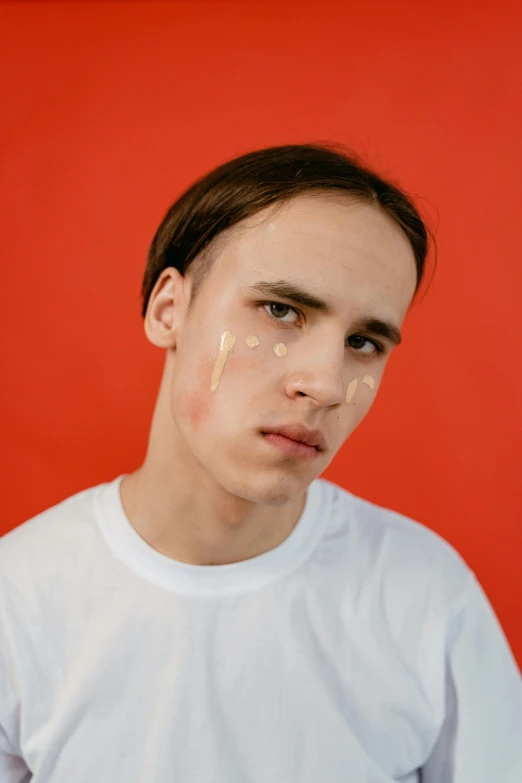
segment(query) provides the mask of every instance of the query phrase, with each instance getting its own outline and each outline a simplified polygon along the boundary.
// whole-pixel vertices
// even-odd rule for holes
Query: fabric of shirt
[[[316,479],[307,490],[305,507],[293,531],[278,547],[250,559],[228,565],[198,566],[173,560],[150,547],[131,526],[120,499],[121,476],[75,494],[20,525],[0,540],[0,783],[354,783],[522,783],[522,677],[498,618],[477,578],[456,549],[428,527],[394,511],[377,506],[324,479]]]

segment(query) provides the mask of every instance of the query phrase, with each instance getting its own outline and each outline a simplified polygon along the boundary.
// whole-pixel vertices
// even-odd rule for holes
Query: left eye
[[[286,323],[294,323],[297,321],[284,321],[283,317],[279,316],[284,315],[291,313],[298,319],[298,314],[295,309],[287,305],[276,302],[264,304],[265,309],[269,308],[270,312],[268,313],[277,320],[282,321]]]
[[[370,353],[379,352],[375,344],[366,338],[361,335],[353,335],[349,338],[349,342],[354,340],[356,344],[351,344],[351,347],[355,348],[358,352],[363,353]],[[358,350],[361,348],[366,350]]]

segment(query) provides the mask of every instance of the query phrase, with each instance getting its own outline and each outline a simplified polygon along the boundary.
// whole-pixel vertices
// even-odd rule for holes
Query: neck
[[[196,565],[221,565],[243,561],[267,552],[280,544],[290,535],[304,508],[305,496],[282,507],[261,506],[230,495],[222,488],[216,487],[214,491],[203,491],[200,481],[197,492],[190,492],[169,477],[168,482],[147,463],[124,479],[120,488],[122,504],[127,517],[134,528],[147,543],[159,552],[178,561]]]
[[[153,419],[146,459],[141,467],[122,481],[120,491],[124,511],[132,526],[147,543],[161,553],[178,561],[196,565],[223,565],[250,559],[274,548],[283,542],[291,533],[303,511],[306,495],[302,495],[282,505],[262,505],[230,493],[211,476],[195,458],[174,429],[166,404],[166,396],[160,392]]]

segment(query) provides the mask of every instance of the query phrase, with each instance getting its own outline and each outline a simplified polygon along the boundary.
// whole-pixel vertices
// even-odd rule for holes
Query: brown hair
[[[346,193],[353,197],[379,206],[387,212],[404,231],[413,249],[417,272],[416,294],[423,278],[428,247],[428,235],[433,238],[412,202],[399,188],[374,173],[352,152],[348,153],[339,145],[321,144],[276,146],[251,152],[224,163],[193,183],[168,210],[151,243],[142,285],[142,317],[145,316],[150,295],[162,271],[168,267],[176,267],[183,275],[197,257],[206,259],[207,254],[201,253],[220,233],[269,206],[283,203],[289,199],[310,190],[326,190]],[[206,270],[205,264],[198,267],[194,278],[193,295],[195,295]]]

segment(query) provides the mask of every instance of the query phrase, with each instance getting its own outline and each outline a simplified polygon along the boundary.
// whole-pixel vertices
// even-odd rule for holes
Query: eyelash
[[[270,320],[289,326],[293,326],[296,324],[289,324],[274,316],[269,313],[266,307],[272,305],[278,305],[287,308],[297,314],[298,316],[303,317],[303,314],[296,308],[281,302],[275,301],[264,301],[256,303],[263,307],[265,313]],[[380,343],[363,335],[351,335],[351,337],[361,337],[374,346],[376,350],[374,352],[367,354],[362,353],[356,349],[353,349],[364,359],[369,359],[385,352],[384,346]]]

